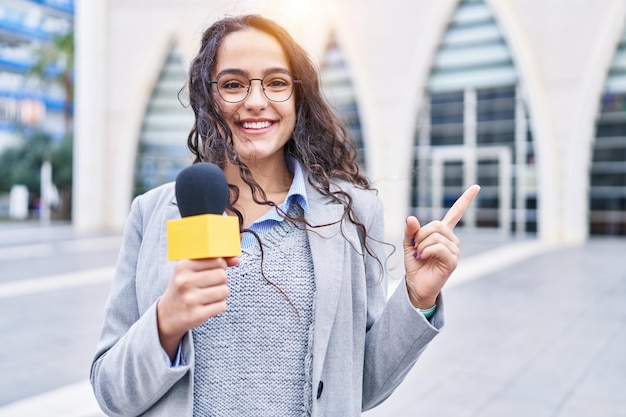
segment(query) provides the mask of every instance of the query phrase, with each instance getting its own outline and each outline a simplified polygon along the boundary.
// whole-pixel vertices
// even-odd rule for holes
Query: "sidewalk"
[[[119,234],[105,233],[77,235],[68,222],[55,222],[44,224],[34,222],[0,222],[0,331],[3,343],[0,347],[0,416],[34,416],[97,417],[101,415],[86,380],[102,320],[104,301],[108,290],[121,240]]]
[[[626,417],[626,239],[617,239],[593,239],[583,246],[551,248],[544,252],[482,275],[478,279],[454,284],[445,291],[446,327],[425,352],[403,383],[390,398],[378,408],[365,413],[366,417],[414,416],[443,417]],[[476,255],[486,262],[499,262],[496,250]],[[462,271],[470,262],[471,258],[459,267]]]

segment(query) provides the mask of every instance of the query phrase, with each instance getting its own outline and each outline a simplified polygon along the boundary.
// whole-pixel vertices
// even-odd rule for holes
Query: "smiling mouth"
[[[272,125],[272,122],[268,121],[263,121],[261,122],[243,122],[242,121],[241,126],[246,129],[262,129],[267,128]]]

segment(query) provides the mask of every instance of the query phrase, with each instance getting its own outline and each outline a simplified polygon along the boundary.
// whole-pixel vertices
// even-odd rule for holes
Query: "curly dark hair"
[[[231,33],[248,29],[256,29],[272,36],[279,42],[286,56],[292,77],[303,82],[295,84],[295,97],[296,119],[294,130],[284,149],[285,158],[293,157],[299,161],[310,184],[320,193],[344,205],[344,214],[338,223],[348,217],[358,228],[361,236],[363,247],[373,256],[366,243],[367,231],[353,211],[351,195],[335,187],[331,188],[331,184],[338,180],[348,182],[360,188],[371,189],[370,181],[360,172],[355,147],[347,136],[346,129],[321,91],[317,68],[303,48],[297,43],[286,30],[273,21],[258,15],[229,16],[214,23],[203,32],[199,52],[190,64],[188,83],[189,100],[195,116],[195,123],[188,136],[188,146],[194,157],[194,162],[212,162],[224,169],[227,161],[237,166],[242,180],[250,187],[254,201],[258,204],[277,206],[267,200],[265,192],[255,181],[249,169],[235,152],[233,145],[233,134],[221,113],[217,95],[212,94],[210,80],[217,61],[218,50],[225,37]],[[239,189],[230,183],[231,197],[228,208],[237,215],[242,226],[244,216],[234,207],[239,195]],[[311,225],[303,218],[293,218],[283,211],[283,217],[295,224],[304,224],[311,228],[322,227],[326,225]],[[242,232],[252,232],[244,228]]]

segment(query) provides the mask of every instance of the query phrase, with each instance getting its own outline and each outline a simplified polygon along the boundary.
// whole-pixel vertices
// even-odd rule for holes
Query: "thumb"
[[[406,220],[405,232],[404,237],[403,243],[404,247],[413,247],[415,244],[415,237],[420,229],[420,224],[418,220],[415,216],[409,216]]]

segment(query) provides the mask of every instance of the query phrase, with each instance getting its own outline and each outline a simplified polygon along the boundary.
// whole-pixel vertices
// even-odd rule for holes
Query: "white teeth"
[[[269,127],[272,123],[268,121],[264,121],[262,122],[244,122],[243,121],[242,126],[247,129],[261,129]]]

